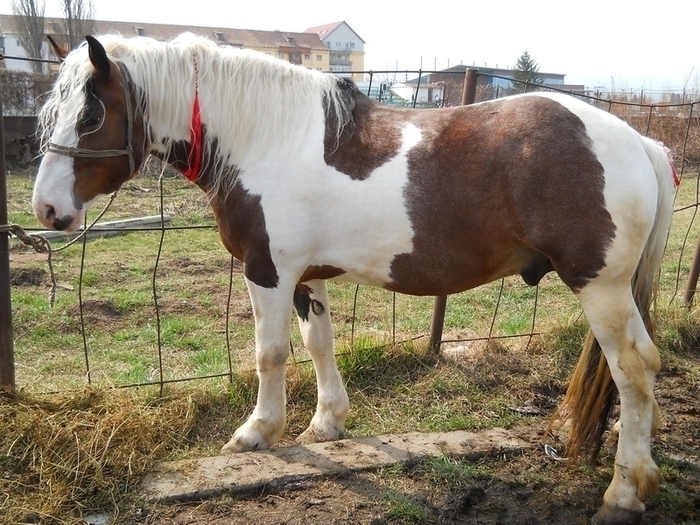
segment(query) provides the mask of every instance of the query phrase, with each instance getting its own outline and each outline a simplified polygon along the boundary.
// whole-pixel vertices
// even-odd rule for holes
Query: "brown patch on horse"
[[[87,83],[85,87],[86,104],[76,127],[76,132],[79,137],[78,148],[97,151],[127,148],[128,134],[127,128],[128,124],[123,82],[127,82],[116,64],[109,61],[110,72],[107,76],[96,74]],[[89,202],[98,195],[113,192],[119,189],[123,183],[131,177],[129,159],[127,155],[102,158],[74,158],[74,171],[76,179],[73,191],[76,208],[80,209],[85,202]],[[132,131],[132,142],[134,164],[137,169],[141,167],[148,153],[148,139],[144,123],[143,114],[137,103],[135,87],[132,83],[128,90],[131,100],[131,107],[133,112]],[[91,124],[93,118],[104,117],[99,132],[93,132]]]
[[[409,182],[405,191],[409,217],[414,229],[413,252],[397,255],[392,263],[390,288],[404,293],[423,295],[449,294],[465,290],[508,275],[519,274],[530,284],[536,283],[548,271],[554,268],[566,284],[575,291],[580,290],[604,268],[606,251],[615,235],[615,226],[604,204],[604,175],[602,166],[594,154],[583,122],[562,105],[544,96],[503,100],[451,110],[449,118],[436,119],[436,111],[419,111],[412,120],[430,140],[419,144],[409,152]]]
[[[322,315],[326,310],[325,306],[320,301],[311,298],[311,294],[313,294],[313,289],[304,284],[298,284],[295,288],[293,296],[293,303],[297,312],[298,317],[304,321],[308,321],[310,311],[316,315]]]
[[[235,184],[229,193],[225,194],[220,190],[212,196],[210,202],[219,230],[220,237],[227,250],[237,259],[243,263],[243,274],[253,283],[266,288],[275,288],[280,281],[271,255],[270,242],[261,201],[261,196],[252,194],[243,188],[240,184]],[[217,160],[220,160],[218,141],[215,139],[210,142],[206,141],[201,171],[195,183],[205,192],[210,193],[213,186],[214,171],[223,169],[227,172],[221,176],[232,178],[238,176],[238,168],[234,166],[221,167]],[[191,145],[186,140],[173,144],[169,155],[164,159],[182,173],[189,168]],[[206,126],[202,126],[205,137],[207,132]]]
[[[279,282],[277,271],[270,252],[270,240],[266,227],[264,214],[261,202],[261,196],[252,194],[239,185],[235,185],[229,194],[225,196],[218,194],[211,199],[211,205],[214,212],[221,239],[224,245],[231,254],[243,263],[243,273],[250,281],[264,288],[276,288]]]
[[[321,266],[312,265],[306,269],[299,280],[299,283],[302,283],[313,280],[320,280],[331,279],[345,273],[345,270],[331,265],[319,265]]]
[[[393,118],[384,118],[387,114],[397,110],[376,104],[360,92],[353,83],[346,81],[338,85],[344,97],[353,99],[352,121],[345,125],[340,137],[336,137],[335,130],[339,116],[330,112],[327,118],[324,145],[325,151],[324,156],[326,163],[355,180],[363,180],[369,177],[373,171],[394,157],[401,145],[401,129],[388,123],[393,121]]]

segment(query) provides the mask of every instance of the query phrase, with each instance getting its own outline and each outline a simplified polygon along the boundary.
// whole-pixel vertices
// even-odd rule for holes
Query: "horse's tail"
[[[582,353],[570,380],[564,399],[550,422],[550,429],[570,422],[569,439],[566,456],[574,459],[583,454],[590,458],[591,463],[595,463],[602,444],[603,435],[613,408],[617,392],[605,357],[593,333],[589,329]],[[645,150],[655,170],[658,186],[658,199],[654,223],[632,280],[633,296],[645,325],[653,340],[654,326],[651,310],[657,283],[657,273],[661,263],[673,212],[673,189],[679,182],[667,149],[651,139],[640,137]]]

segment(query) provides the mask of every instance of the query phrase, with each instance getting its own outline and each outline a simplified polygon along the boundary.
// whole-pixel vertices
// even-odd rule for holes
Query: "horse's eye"
[[[97,115],[90,115],[86,116],[82,119],[81,124],[85,127],[93,127],[98,126],[101,122],[101,116]]]

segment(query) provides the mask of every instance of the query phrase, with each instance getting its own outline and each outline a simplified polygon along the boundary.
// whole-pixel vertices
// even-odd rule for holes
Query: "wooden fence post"
[[[15,373],[13,340],[9,256],[9,232],[0,231],[0,387],[6,387],[15,388]],[[4,140],[4,127],[2,101],[2,87],[0,83],[0,226],[8,224],[6,174]]]
[[[436,296],[434,300],[433,315],[430,334],[430,347],[437,353],[440,349],[444,325],[444,319],[446,311],[447,296]],[[472,68],[468,68],[465,73],[465,77],[462,95],[462,105],[468,105],[475,103],[478,69]]]
[[[700,238],[699,238],[687,283],[686,290],[684,296],[684,303],[687,307],[691,305],[694,295],[697,289],[698,279],[700,275]]]

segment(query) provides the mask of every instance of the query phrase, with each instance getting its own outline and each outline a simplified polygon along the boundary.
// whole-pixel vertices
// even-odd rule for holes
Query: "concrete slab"
[[[163,463],[143,481],[142,490],[149,500],[157,502],[191,501],[214,497],[223,493],[248,493],[264,486],[279,488],[287,484],[332,475],[374,469],[398,463],[412,462],[429,456],[456,455],[475,460],[493,452],[516,452],[534,446],[518,437],[508,430],[496,428],[478,432],[458,431],[439,433],[414,433],[351,439],[236,454]]]
[[[165,213],[163,216],[159,215],[105,222],[101,222],[95,225],[87,232],[86,237],[90,239],[98,237],[107,237],[117,235],[121,233],[127,233],[131,230],[145,229],[148,228],[158,229],[163,225],[171,224],[171,216]],[[84,228],[80,227],[77,231],[73,232],[57,231],[41,231],[33,232],[45,238],[50,241],[69,241],[82,234]]]

